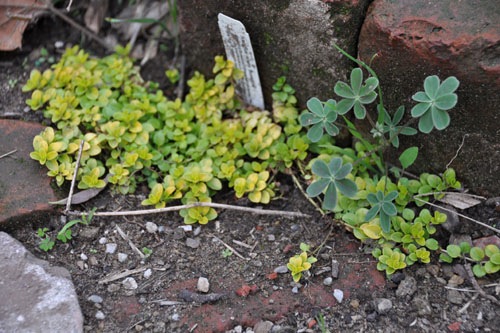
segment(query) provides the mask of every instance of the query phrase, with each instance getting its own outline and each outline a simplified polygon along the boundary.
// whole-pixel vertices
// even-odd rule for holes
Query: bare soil
[[[304,212],[312,217],[295,219],[227,210],[219,211],[219,218],[205,226],[193,226],[193,231],[184,231],[182,218],[176,212],[163,214],[128,217],[95,217],[89,226],[74,227],[74,238],[67,244],[58,243],[54,249],[47,253],[40,250],[36,229],[41,224],[54,231],[62,226],[61,215],[35,225],[25,225],[10,233],[37,256],[70,271],[85,319],[85,330],[89,332],[166,332],[257,331],[256,322],[267,320],[273,323],[272,332],[321,332],[321,324],[312,325],[311,319],[324,317],[326,332],[497,332],[500,326],[500,307],[476,292],[462,264],[442,265],[435,256],[429,265],[415,265],[395,275],[389,280],[375,270],[375,260],[361,243],[329,217],[322,217],[296,187],[287,175],[280,178],[280,197],[267,206],[260,208]],[[58,56],[53,42],[80,43],[80,34],[52,18],[43,18],[25,34],[24,50],[0,54],[0,117],[42,122],[39,115],[27,110],[24,100],[28,97],[19,90],[26,80],[42,46]],[[293,254],[298,253],[301,241],[314,247],[323,245],[311,273],[294,294],[291,276],[287,273],[270,276],[275,268],[285,265]],[[140,203],[145,197],[146,189],[140,189],[135,195],[124,196],[105,191],[89,202],[76,208],[85,212],[95,207],[100,211],[130,210],[141,209]],[[465,213],[494,225],[500,221],[500,213],[495,205],[482,204]],[[159,80],[157,72],[163,73],[168,63],[168,56],[163,55],[142,69],[145,78]],[[498,273],[478,281],[488,295],[499,296],[500,292]],[[246,206],[255,206],[244,199],[238,201],[230,190],[215,197],[214,202]],[[206,295],[195,290],[198,277],[206,277],[210,283],[211,302],[205,302]],[[487,235],[473,223],[459,232],[477,238]],[[331,276],[332,259],[339,262],[339,277],[330,283],[324,279]],[[344,299],[340,304],[331,296],[334,288],[344,290]],[[413,282],[417,284],[406,294],[402,294],[401,281]],[[379,308],[382,297],[393,304],[386,313]],[[442,229],[439,239],[441,245],[447,244],[450,234]],[[255,286],[248,296],[238,296],[242,291],[241,286]],[[143,258],[133,247],[153,251],[147,258]],[[159,228],[153,233],[145,227],[149,221]],[[224,242],[238,252],[228,256]],[[84,47],[99,51],[93,44],[86,41]],[[110,244],[116,244],[116,252],[109,253]],[[132,277],[138,286],[123,281]],[[129,241],[120,235],[119,229],[127,236]],[[116,274],[124,272],[118,279]]]

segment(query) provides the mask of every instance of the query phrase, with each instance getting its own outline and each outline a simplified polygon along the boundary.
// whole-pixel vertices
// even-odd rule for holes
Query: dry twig
[[[8,156],[18,151],[16,150],[18,149],[15,149],[2,155],[0,155],[0,158],[3,158]]]
[[[121,279],[125,277],[145,271],[149,267],[142,267],[140,268],[135,269],[131,270],[128,270],[128,269],[118,273],[112,273],[107,276],[104,278],[98,281],[98,284],[104,284],[117,280]]]
[[[469,278],[469,279],[473,286],[477,291],[480,295],[498,305],[500,305],[500,301],[493,296],[492,295],[488,295],[479,285],[473,274],[470,263],[465,263],[464,266]]]
[[[74,188],[76,181],[77,176],[83,149],[84,144],[85,140],[81,140],[80,147],[79,145],[79,150],[75,166],[75,168],[72,179],[69,194],[67,200],[65,212],[67,213],[70,209]]]
[[[117,224],[115,227],[118,232],[122,238],[126,241],[134,252],[135,252],[143,259],[146,257],[135,245],[131,240],[123,231]]]
[[[249,259],[244,257],[239,253],[232,247],[226,243],[216,236],[211,234],[207,234],[211,237],[212,237],[221,243],[228,249],[234,253],[235,255],[244,260],[249,260]]]

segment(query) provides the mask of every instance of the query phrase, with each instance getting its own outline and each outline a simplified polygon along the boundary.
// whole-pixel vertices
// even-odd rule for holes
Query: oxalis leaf
[[[418,147],[411,147],[407,149],[400,155],[399,160],[404,170],[405,169],[406,169],[414,163],[418,155]]]

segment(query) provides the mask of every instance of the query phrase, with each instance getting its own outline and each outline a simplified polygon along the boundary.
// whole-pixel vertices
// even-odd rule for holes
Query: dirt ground
[[[128,217],[95,217],[89,226],[75,227],[73,240],[66,244],[58,243],[54,250],[46,253],[38,248],[37,226],[26,225],[12,232],[13,237],[19,240],[38,257],[69,270],[78,293],[87,332],[259,332],[262,319],[273,324],[272,332],[360,332],[497,332],[500,326],[500,307],[475,291],[462,265],[441,265],[435,256],[429,265],[415,265],[395,275],[389,280],[375,269],[375,260],[364,246],[330,218],[320,216],[287,176],[281,176],[279,189],[281,196],[264,208],[303,212],[312,217],[295,219],[227,210],[219,212],[219,218],[205,226],[184,230],[182,219],[176,212],[163,214]],[[57,56],[53,42],[80,43],[80,34],[52,18],[43,18],[26,33],[23,50],[9,53],[0,53],[0,117],[42,122],[40,115],[27,110],[21,88],[39,56],[40,46]],[[298,253],[301,241],[314,247],[324,244],[310,275],[296,291],[289,273],[272,275],[274,270],[286,264],[292,255]],[[83,211],[96,207],[100,211],[129,210],[140,209],[145,189],[129,196],[116,195],[107,190],[88,203],[75,207]],[[493,205],[483,204],[463,213],[492,224],[500,223],[500,211]],[[163,55],[142,69],[145,79],[159,80],[157,73],[164,73],[169,55]],[[500,293],[499,273],[478,281],[487,294],[498,297]],[[227,191],[215,198],[214,202],[246,206],[252,206],[246,199],[236,200],[233,192]],[[210,283],[209,296],[195,291],[199,277],[206,277]],[[488,235],[472,224],[460,231],[475,238]],[[39,222],[53,231],[61,227],[61,215],[57,214],[52,220]],[[330,282],[332,260],[339,262],[339,277]],[[339,304],[332,295],[334,288],[344,291],[344,300]],[[450,234],[441,229],[439,239],[441,245],[447,244]],[[145,259],[133,248],[141,250],[146,247],[153,252]],[[325,326],[310,321],[323,317]],[[96,50],[95,45],[84,42],[84,48]],[[229,256],[224,243],[236,251]]]

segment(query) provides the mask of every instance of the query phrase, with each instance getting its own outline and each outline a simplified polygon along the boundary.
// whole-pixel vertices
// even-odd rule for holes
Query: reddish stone
[[[473,245],[484,249],[486,246],[487,245],[491,244],[495,245],[500,248],[500,237],[499,237],[495,235],[491,235],[491,236],[484,237],[477,239],[473,240]]]
[[[48,170],[28,155],[33,151],[32,141],[34,137],[43,131],[45,127],[39,124],[14,120],[0,119],[0,156],[16,149],[15,152],[0,159],[0,226],[12,226],[16,223],[36,221],[48,216],[54,210],[54,206],[49,204],[49,202],[58,200],[51,186],[51,180],[46,174]]]
[[[456,332],[460,331],[461,325],[461,323],[457,321],[457,322],[452,323],[448,325],[448,329],[452,332]]]
[[[402,0],[398,1],[375,0],[370,6],[359,37],[359,58],[370,64],[379,77],[384,95],[384,102],[391,112],[401,105],[405,105],[408,113],[414,104],[410,99],[413,94],[422,90],[425,77],[437,74],[442,80],[449,76],[456,76],[460,81],[457,106],[450,111],[451,125],[443,131],[434,130],[430,135],[402,136],[400,151],[410,146],[419,146],[419,157],[411,169],[412,173],[429,172],[443,172],[448,164],[457,171],[458,179],[475,192],[486,196],[500,193],[498,178],[500,171],[500,132],[498,128],[499,121],[500,91],[500,19],[497,0],[471,1],[437,0],[427,1]],[[389,160],[399,165],[398,159],[399,153],[389,155]]]
[[[314,319],[310,319],[307,324],[308,328],[311,329],[317,324],[317,321]]]
[[[258,289],[259,288],[255,285],[250,286],[248,285],[244,285],[235,291],[238,296],[245,297],[252,293],[256,292]]]
[[[283,252],[284,254],[285,252],[285,254],[289,252],[293,249],[293,245],[292,244],[288,244],[284,247]]]
[[[274,272],[273,272],[267,275],[268,280],[269,279],[272,280],[277,279],[278,275],[278,273]]]

